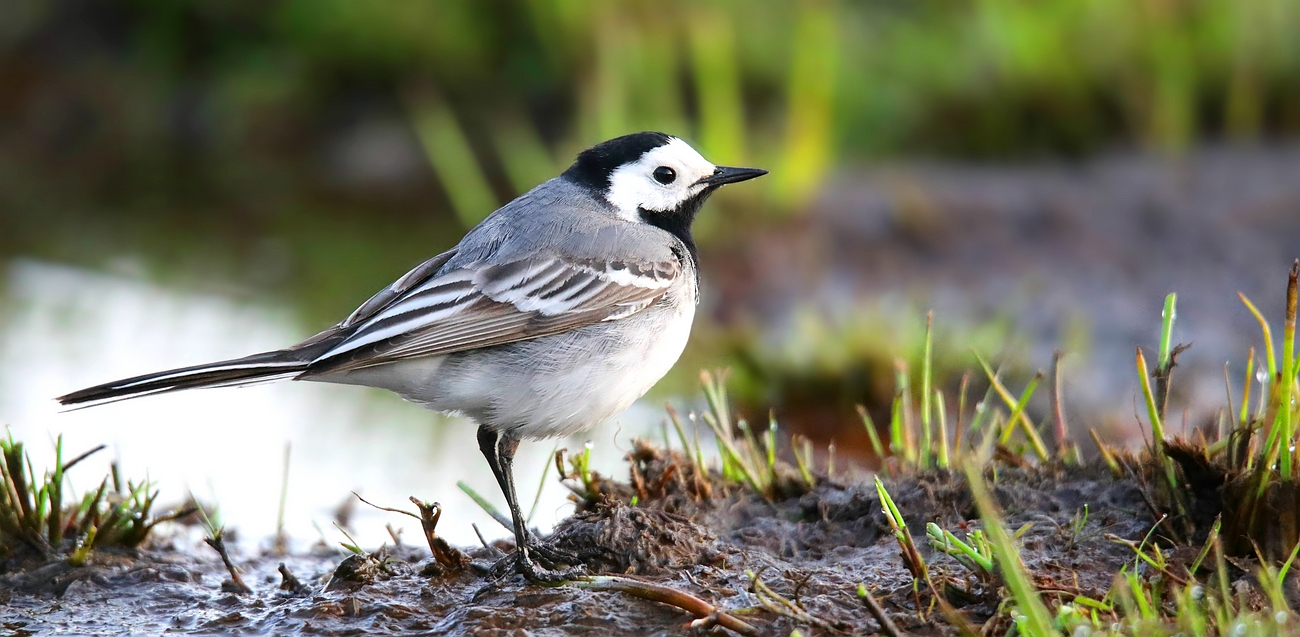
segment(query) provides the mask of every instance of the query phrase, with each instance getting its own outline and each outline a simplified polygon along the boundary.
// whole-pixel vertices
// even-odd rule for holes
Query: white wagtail
[[[294,346],[243,358],[143,375],[88,388],[57,398],[63,405],[94,404],[185,389],[241,385],[284,378],[385,388],[431,409],[467,415],[478,423],[478,442],[509,505],[516,538],[515,566],[530,580],[552,581],[569,577],[574,571],[551,571],[532,562],[530,551],[549,563],[574,563],[571,558],[533,539],[521,514],[512,477],[512,460],[520,440],[567,436],[594,426],[623,411],[667,373],[685,348],[698,297],[697,254],[690,227],[703,202],[720,186],[765,175],[766,170],[714,166],[682,140],[661,133],[645,132],[612,139],[580,153],[570,168],[492,213],[450,250],[424,262],[369,299],[342,322]]]

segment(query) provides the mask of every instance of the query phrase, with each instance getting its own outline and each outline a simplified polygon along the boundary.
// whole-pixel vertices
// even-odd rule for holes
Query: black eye
[[[672,168],[665,166],[659,166],[653,172],[653,176],[655,180],[664,185],[668,185],[674,181],[676,177],[676,173]]]

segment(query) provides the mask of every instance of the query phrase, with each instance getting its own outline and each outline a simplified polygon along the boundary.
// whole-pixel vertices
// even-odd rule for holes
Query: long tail
[[[243,358],[153,373],[106,383],[67,394],[56,399],[62,405],[82,405],[86,407],[155,394],[198,388],[234,386],[264,382],[295,377],[307,368],[311,361],[310,353],[301,349],[289,349],[257,354]]]

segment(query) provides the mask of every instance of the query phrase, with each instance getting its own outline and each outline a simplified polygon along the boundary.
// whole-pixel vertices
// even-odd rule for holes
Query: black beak
[[[715,187],[727,184],[741,182],[767,174],[767,170],[755,168],[721,167],[716,168],[713,174],[702,179],[697,183]]]

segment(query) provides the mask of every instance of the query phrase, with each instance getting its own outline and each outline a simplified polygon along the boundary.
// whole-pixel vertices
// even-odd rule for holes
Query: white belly
[[[622,412],[655,385],[675,364],[687,344],[694,313],[693,303],[657,330],[644,330],[639,339],[627,341],[622,347],[599,354],[571,358],[562,354],[554,356],[556,361],[568,360],[567,369],[550,369],[529,379],[527,391],[510,391],[495,411],[493,425],[515,429],[517,434],[530,438],[545,438],[565,436],[593,427]],[[480,379],[490,385],[492,379]]]
[[[479,423],[529,438],[563,437],[597,425],[625,410],[664,376],[678,360],[688,340],[695,308],[692,298],[671,306],[659,305],[615,322],[601,323],[573,331],[492,348],[444,356],[410,360],[322,378],[318,380],[385,388],[432,409],[468,415]]]

